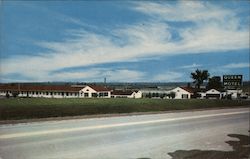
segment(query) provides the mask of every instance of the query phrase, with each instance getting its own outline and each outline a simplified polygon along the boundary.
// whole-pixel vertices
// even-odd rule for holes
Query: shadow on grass
[[[250,159],[250,136],[237,134],[228,134],[228,136],[238,140],[237,142],[236,140],[230,141],[226,141],[226,143],[233,147],[233,151],[227,151],[207,150],[178,150],[174,152],[168,153],[172,158],[173,159]],[[151,159],[149,158],[137,158],[140,159]]]
[[[233,147],[233,151],[225,151],[207,150],[178,150],[174,152],[170,153],[168,153],[172,158],[173,159],[249,159],[250,157],[250,136],[237,134],[230,134],[227,136],[238,139],[238,141],[226,141],[226,143]]]

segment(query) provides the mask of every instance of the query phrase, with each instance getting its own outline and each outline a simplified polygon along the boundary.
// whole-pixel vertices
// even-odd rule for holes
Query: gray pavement
[[[144,158],[161,159],[171,158],[167,153],[179,150],[189,150],[193,149],[208,150],[233,150],[225,141],[229,140],[228,134],[243,134],[248,135],[249,125],[249,108],[241,108],[237,109],[227,109],[185,112],[135,116],[119,117],[69,120],[8,125],[0,125],[0,158],[4,159],[98,159],[131,159]]]

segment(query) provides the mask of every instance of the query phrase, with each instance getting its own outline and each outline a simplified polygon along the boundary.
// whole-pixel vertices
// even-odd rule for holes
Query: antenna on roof
[[[104,85],[106,85],[106,77],[104,77]]]
[[[20,92],[20,83],[18,83],[18,95]]]

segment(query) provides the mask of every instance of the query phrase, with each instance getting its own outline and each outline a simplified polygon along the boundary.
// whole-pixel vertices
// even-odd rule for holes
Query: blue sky
[[[34,82],[57,81],[100,82],[106,77],[108,82],[191,82],[190,73],[196,69],[207,69],[211,76],[229,74],[243,74],[244,80],[249,80],[249,19],[250,3],[246,1],[156,1],[110,1],[2,1],[0,19],[1,23],[0,30],[1,45],[0,52],[0,82]]]

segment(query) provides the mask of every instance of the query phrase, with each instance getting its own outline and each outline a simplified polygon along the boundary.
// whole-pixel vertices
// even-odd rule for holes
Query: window
[[[62,96],[64,96],[64,92],[62,92]]]
[[[36,95],[38,95],[38,92],[36,92]]]
[[[99,93],[99,97],[103,97],[103,93]]]
[[[92,93],[92,97],[97,97],[97,93]]]
[[[51,93],[50,91],[50,95],[53,95],[52,91]]]
[[[66,96],[69,96],[69,94],[70,93],[66,92]]]
[[[50,92],[46,92],[46,95],[50,94],[48,93]]]
[[[188,99],[188,94],[182,94],[182,99]]]
[[[106,92],[105,91],[104,96],[108,96],[108,92]]]
[[[84,93],[84,97],[89,97],[89,94],[88,93]]]

